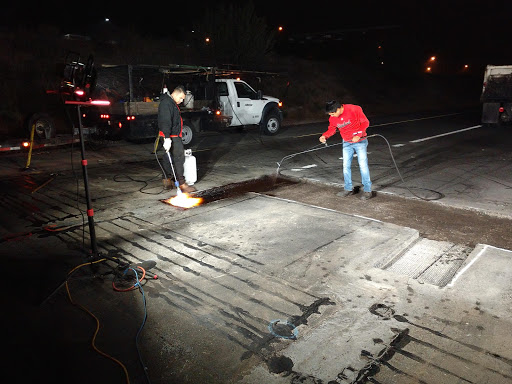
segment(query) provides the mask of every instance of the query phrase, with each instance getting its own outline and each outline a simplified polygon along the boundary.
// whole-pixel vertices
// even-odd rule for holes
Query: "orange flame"
[[[203,200],[202,198],[197,198],[191,197],[186,193],[182,193],[166,200],[164,200],[164,202],[174,206],[187,209],[190,208],[197,206],[201,204]]]

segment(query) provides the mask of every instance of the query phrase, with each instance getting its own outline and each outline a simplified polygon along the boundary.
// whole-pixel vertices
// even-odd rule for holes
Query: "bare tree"
[[[205,51],[214,57],[217,62],[242,65],[261,60],[272,50],[275,42],[275,33],[269,30],[264,19],[257,16],[253,2],[248,2],[243,4],[230,4],[222,3],[215,9],[207,9],[200,24],[196,29],[201,37],[199,42]]]

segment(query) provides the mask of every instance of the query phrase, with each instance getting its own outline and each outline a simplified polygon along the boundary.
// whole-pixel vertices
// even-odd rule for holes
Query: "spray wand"
[[[168,150],[166,150],[167,155],[170,163],[171,167],[175,180],[175,185],[177,189],[177,194],[178,196],[182,194],[182,192],[180,188],[179,187],[179,183],[175,173],[172,160]]]

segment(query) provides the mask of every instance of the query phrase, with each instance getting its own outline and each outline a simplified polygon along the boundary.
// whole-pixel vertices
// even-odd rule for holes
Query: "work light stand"
[[[91,106],[95,104],[90,101],[67,101],[64,103],[78,106],[77,107],[78,119],[78,127],[81,155],[81,161],[87,209],[88,224],[89,228],[91,248],[92,253],[90,257],[90,262],[103,258],[110,260],[121,265],[121,261],[118,259],[99,254],[95,230],[94,213],[91,202],[87,167],[88,163],[85,154],[85,145],[83,133],[81,106]]]

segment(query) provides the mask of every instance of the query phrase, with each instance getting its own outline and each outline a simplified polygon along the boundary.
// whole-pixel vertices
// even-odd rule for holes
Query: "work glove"
[[[163,147],[167,153],[170,149],[172,144],[171,138],[165,138],[164,140]]]

